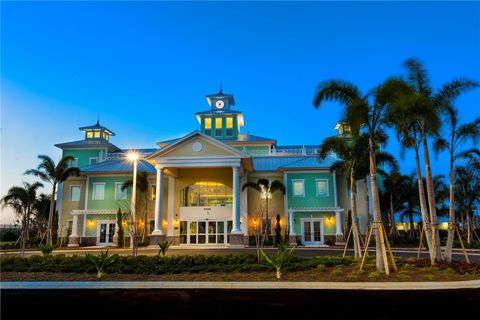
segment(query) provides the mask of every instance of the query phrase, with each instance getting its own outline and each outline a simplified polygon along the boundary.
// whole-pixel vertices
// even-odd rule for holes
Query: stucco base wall
[[[80,243],[81,245],[90,246],[95,246],[97,243],[97,238],[95,237],[83,237],[80,239]]]
[[[71,235],[68,239],[68,243],[67,247],[78,247],[80,244],[80,237],[72,237]]]
[[[242,234],[230,234],[230,245],[245,245],[244,239],[245,241],[245,236]],[[247,238],[248,240],[248,235]]]
[[[167,238],[166,235],[150,235],[150,245],[158,245],[160,243],[165,242]]]
[[[330,245],[330,246],[335,244],[336,242],[336,236],[334,235],[324,235],[324,244],[329,245]]]
[[[171,244],[174,245],[180,245],[180,237],[178,236],[168,236],[167,235],[166,240],[171,241]]]

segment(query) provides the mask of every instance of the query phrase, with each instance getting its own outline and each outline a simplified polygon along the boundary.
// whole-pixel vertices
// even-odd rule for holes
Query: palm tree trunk
[[[432,245],[432,241],[430,225],[430,219],[428,215],[426,204],[424,189],[422,178],[421,168],[420,164],[418,148],[415,148],[415,155],[417,174],[417,178],[419,193],[419,198],[421,213],[423,224],[423,226],[425,229],[427,244],[430,254],[431,263],[433,264],[435,261],[433,257],[432,250],[433,250]],[[419,231],[422,232],[422,230]]]
[[[384,261],[386,259],[386,253],[385,244],[381,242],[380,229],[378,228],[379,224],[382,224],[382,220],[380,206],[379,194],[376,176],[377,172],[376,171],[375,146],[372,134],[369,139],[369,157],[370,177],[370,181],[372,193],[373,210],[374,216],[375,233],[376,255],[376,266],[377,270],[387,270]]]
[[[350,180],[351,200],[350,198],[351,206],[351,214],[353,233],[354,252],[354,256],[356,259],[362,257],[362,251],[361,247],[359,231],[357,223],[357,212],[356,195],[357,191],[356,188],[355,169],[352,168],[350,174]]]
[[[449,193],[449,223],[447,241],[445,249],[445,258],[447,262],[452,262],[452,253],[453,243],[455,232],[454,228],[455,220],[455,215],[454,204],[455,200],[454,195],[454,162],[453,155],[454,154],[450,153],[450,169],[449,176],[450,180]]]
[[[426,176],[427,192],[428,200],[430,215],[430,220],[432,227],[432,248],[433,260],[436,262],[440,262],[442,259],[440,241],[438,227],[436,209],[434,190],[433,180],[430,163],[428,144],[427,137],[425,136],[423,137],[424,159],[426,171]]]
[[[390,192],[390,208],[391,222],[391,226],[390,233],[397,233],[397,228],[396,228],[394,212],[393,203],[393,194],[394,193]]]
[[[145,240],[147,227],[147,220],[148,196],[148,191],[145,191],[144,196],[145,203],[144,218],[143,220],[144,222],[142,233],[142,242],[146,241]]]
[[[467,243],[469,246],[470,248],[472,240],[471,233],[471,220],[469,212],[469,210],[467,210]]]
[[[268,197],[268,193],[266,193],[266,224],[267,224],[265,232],[266,234],[267,242],[269,241],[270,237],[270,222],[268,217],[269,205]]]
[[[408,204],[408,211],[410,227],[409,233],[414,237],[411,238],[416,238],[416,234],[415,229],[413,217],[413,205],[410,201]]]
[[[56,183],[53,183],[52,192],[50,200],[50,204],[48,221],[47,230],[47,243],[51,245],[53,244],[53,240],[52,242],[53,237],[52,232],[53,234],[53,218],[55,206],[55,197],[56,187]]]

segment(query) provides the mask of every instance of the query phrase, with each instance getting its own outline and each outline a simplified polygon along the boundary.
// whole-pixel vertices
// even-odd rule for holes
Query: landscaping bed
[[[188,256],[139,256],[135,259],[130,256],[117,256],[112,264],[106,268],[102,280],[121,281],[271,281],[276,280],[274,268],[264,263],[257,263],[255,255],[234,255],[220,256],[190,255]],[[359,271],[359,261],[350,257],[320,256],[312,258],[305,258],[293,257],[285,264],[281,281],[439,281],[451,281],[480,279],[480,265],[455,262],[450,264],[442,263],[435,267],[430,267],[429,259],[397,258],[398,271],[387,276],[382,272],[376,271],[374,257],[368,257],[363,271]],[[1,281],[83,281],[98,280],[96,268],[83,256],[45,255],[25,258],[17,257],[4,257],[0,258],[1,276]]]

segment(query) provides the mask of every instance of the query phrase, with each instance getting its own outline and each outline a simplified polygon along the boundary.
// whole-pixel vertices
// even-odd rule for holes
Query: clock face
[[[215,105],[217,109],[222,109],[224,106],[224,101],[220,100],[216,101]]]

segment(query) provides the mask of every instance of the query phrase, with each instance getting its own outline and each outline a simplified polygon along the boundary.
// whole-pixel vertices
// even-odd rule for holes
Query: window
[[[100,138],[100,131],[95,131],[94,134],[94,138]]]
[[[93,132],[92,131],[88,131],[87,134],[87,138],[93,138]]]
[[[211,136],[212,123],[212,119],[210,118],[205,118],[205,134]]]
[[[153,233],[153,232],[155,228],[155,220],[150,220],[149,223],[149,232],[150,234]]]
[[[212,181],[201,181],[190,185],[181,190],[181,206],[186,207],[190,207],[203,206],[207,207],[224,206],[231,206],[233,201],[232,188],[229,187],[223,184]]]
[[[109,135],[108,133],[103,133],[103,138],[108,141]]]
[[[123,184],[125,183],[121,182],[117,182],[116,184],[115,182],[115,199],[118,200],[126,200],[127,198],[127,189],[122,190]]]
[[[69,161],[69,168],[76,167],[78,166],[78,158],[74,158],[74,159]]]
[[[222,127],[222,118],[220,117],[216,118],[215,119],[215,136],[222,136],[223,132]]]
[[[104,200],[105,187],[105,183],[93,183],[93,189],[92,200]]]
[[[81,187],[79,186],[70,186],[70,201],[80,201],[80,197]]]
[[[227,117],[226,120],[226,136],[230,136],[229,137],[233,136],[233,117]]]
[[[89,165],[92,165],[98,163],[98,157],[90,157],[89,160]]]
[[[293,179],[292,182],[292,192],[293,196],[299,196],[303,197],[305,196],[304,189],[304,180],[302,179]]]
[[[328,179],[316,179],[316,184],[317,196],[328,197],[329,193],[328,188]]]
[[[152,185],[151,188],[151,200],[156,200],[156,185]]]

